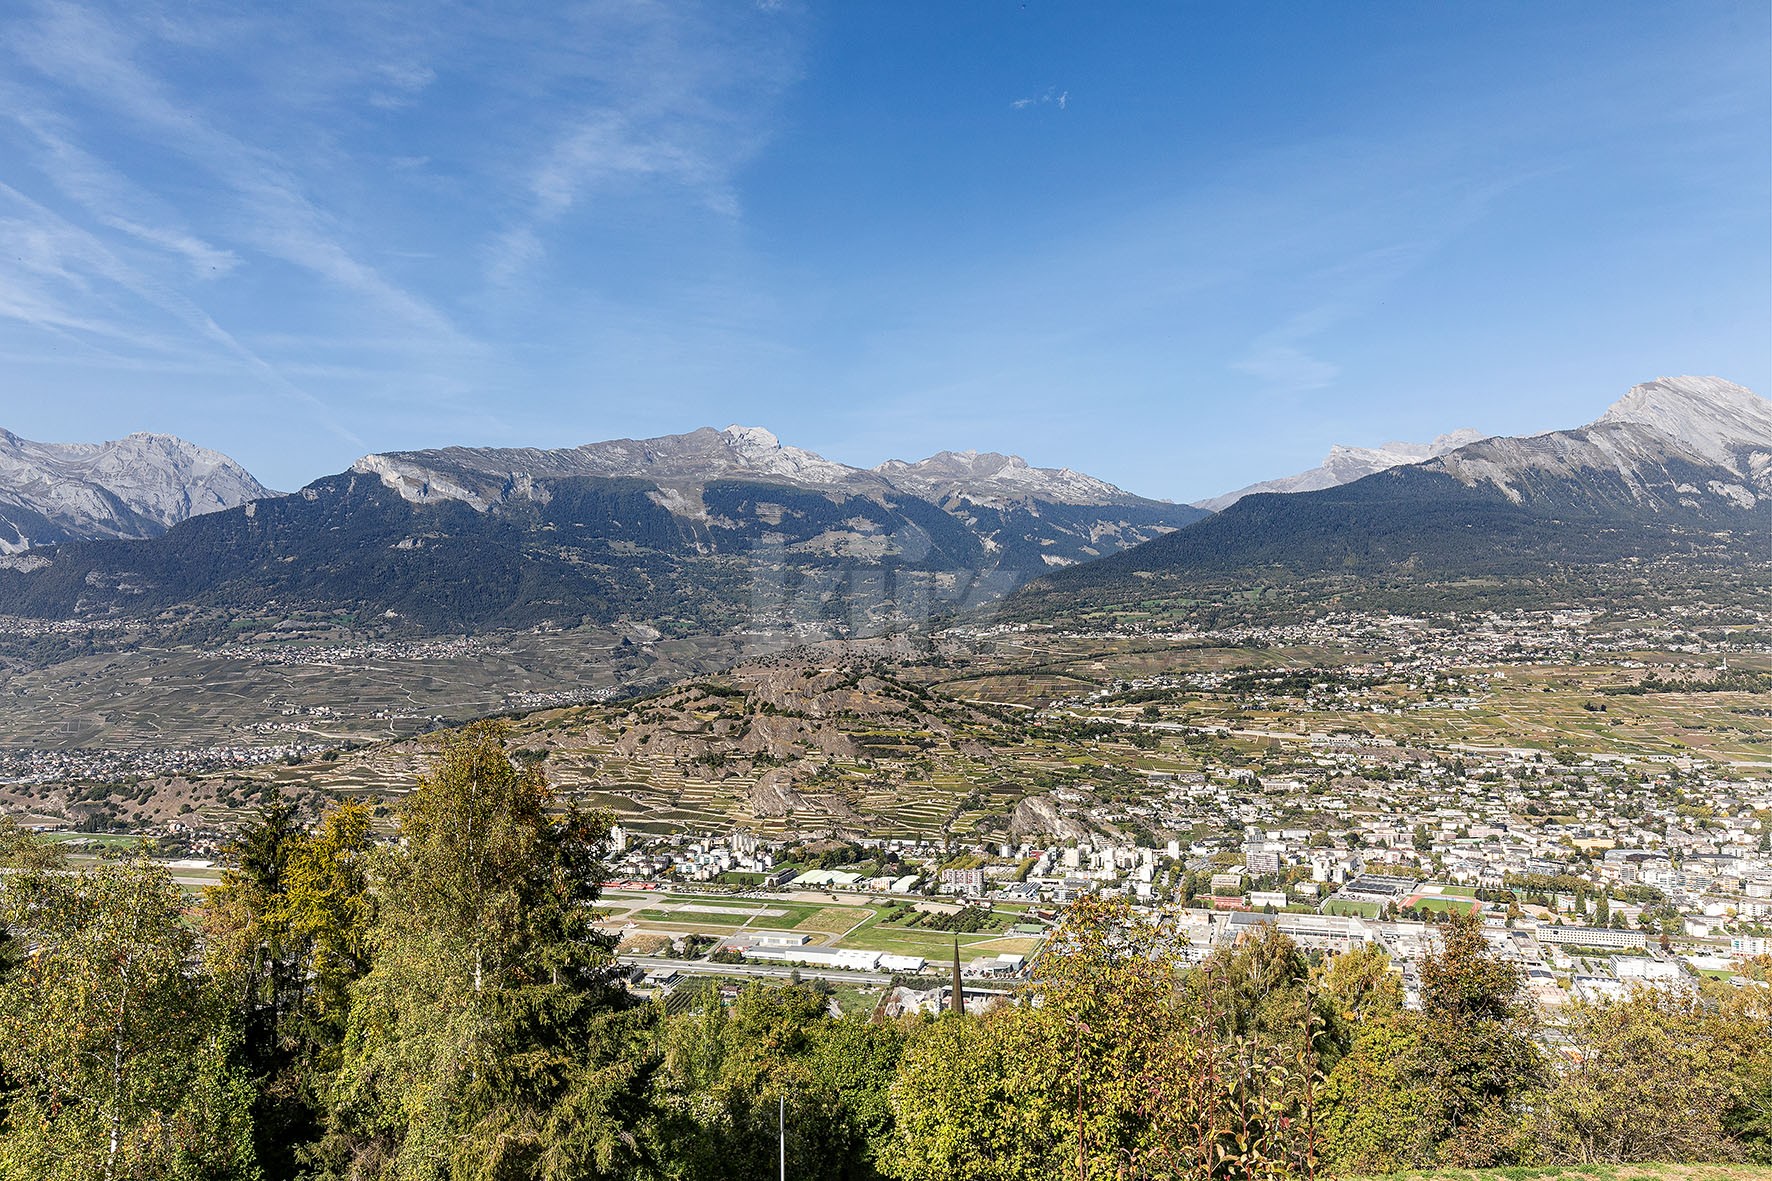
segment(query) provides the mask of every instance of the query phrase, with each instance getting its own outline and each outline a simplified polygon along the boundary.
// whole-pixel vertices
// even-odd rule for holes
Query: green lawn
[[[42,840],[52,843],[87,842],[105,848],[131,848],[139,844],[144,838],[138,835],[130,834],[62,832],[41,833]]]
[[[807,903],[770,899],[724,899],[702,895],[651,895],[646,900],[658,903],[686,903],[704,909],[688,910],[666,909],[660,905],[634,910],[632,917],[641,922],[704,930],[717,935],[728,935],[742,928],[762,930],[799,930],[815,936],[837,936],[858,924],[873,922],[878,917],[875,908],[863,905]],[[765,915],[749,913],[760,909],[779,912]]]
[[[877,986],[861,986],[839,985],[831,994],[845,1014],[870,1014],[879,1003],[883,990]]]
[[[1443,897],[1426,897],[1417,899],[1409,904],[1417,910],[1441,913],[1455,911],[1466,915],[1480,909],[1480,904],[1472,900]]]
[[[1355,916],[1363,918],[1378,918],[1382,908],[1376,903],[1334,898],[1323,904],[1322,912],[1329,915],[1342,916]]]
[[[659,894],[643,896],[650,906],[632,911],[632,917],[641,923],[678,929],[701,930],[722,938],[744,929],[803,931],[834,946],[920,956],[945,963],[952,957],[953,934],[882,922],[884,907],[849,903],[813,903],[762,898],[724,899],[717,895]],[[969,959],[992,950],[1037,946],[1037,939],[1008,940],[1002,932],[1026,910],[1006,907],[995,910],[990,930],[958,935],[963,954]],[[708,910],[682,911],[665,909],[663,904],[690,903]],[[783,913],[753,917],[741,912],[761,908]],[[995,948],[967,949],[995,941]],[[619,892],[611,891],[607,903]],[[636,896],[621,892],[623,899]]]
[[[692,927],[706,926],[728,928],[736,928],[744,925],[751,916],[741,914],[731,915],[702,912],[685,912],[649,909],[635,912],[633,917],[650,922],[660,922]]]
[[[869,924],[840,940],[838,945],[858,949],[921,956],[932,961],[950,961],[953,950],[953,935]],[[976,943],[989,941],[999,937],[989,934],[960,934],[959,941],[963,957],[972,958],[967,949]]]

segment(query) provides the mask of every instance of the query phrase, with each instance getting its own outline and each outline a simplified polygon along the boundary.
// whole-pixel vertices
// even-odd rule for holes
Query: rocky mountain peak
[[[80,539],[152,537],[188,518],[274,495],[231,458],[171,435],[140,432],[107,443],[35,443],[0,428],[0,552],[18,552],[35,545]]]
[[[1550,488],[1579,489],[1591,499],[1594,487],[1612,485],[1617,503],[1668,512],[1755,509],[1772,490],[1772,404],[1741,386],[1715,377],[1663,378],[1634,387],[1596,421],[1584,427],[1521,438],[1496,438],[1451,453],[1430,464],[1469,485],[1489,483],[1515,503]]]
[[[1316,468],[1291,476],[1260,482],[1226,494],[1196,503],[1198,507],[1218,512],[1251,493],[1288,493],[1320,490],[1339,486],[1394,467],[1421,462],[1447,454],[1484,438],[1482,433],[1470,428],[1461,428],[1438,436],[1429,443],[1393,441],[1374,447],[1333,445],[1321,465]]]
[[[1772,402],[1737,384],[1716,377],[1686,376],[1662,378],[1635,386],[1604,413],[1595,425],[1628,423],[1649,427],[1703,458],[1745,474],[1744,466],[1754,453],[1772,453]]]
[[[734,448],[743,451],[761,452],[780,451],[782,447],[779,437],[765,428],[732,424],[719,433],[726,437]]]
[[[899,488],[939,500],[960,495],[979,504],[1034,499],[1066,504],[1102,504],[1125,503],[1143,500],[1111,484],[1067,468],[1038,468],[1019,456],[973,450],[944,450],[917,462],[890,460],[872,470]]]

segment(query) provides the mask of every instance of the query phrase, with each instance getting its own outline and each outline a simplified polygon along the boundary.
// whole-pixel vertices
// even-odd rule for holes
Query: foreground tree
[[[1423,960],[1421,968],[1421,1013],[1413,1025],[1417,1038],[1412,1071],[1420,1088],[1424,1115],[1438,1147],[1438,1163],[1473,1167],[1509,1163],[1523,1152],[1517,1130],[1522,1104],[1545,1080],[1546,1065],[1534,1039],[1534,1014],[1523,996],[1524,976],[1519,966],[1501,958],[1488,946],[1480,919],[1473,915],[1452,915],[1440,928],[1441,950]]]
[[[338,1069],[351,983],[367,971],[370,904],[365,873],[370,844],[368,808],[351,802],[332,809],[312,834],[299,825],[295,809],[275,796],[243,830],[233,849],[234,863],[206,893],[203,920],[205,964],[241,1031],[241,1064],[259,1081],[254,1123],[260,1161],[271,1178],[295,1177],[302,1148],[322,1133],[325,1107],[323,1085]]]
[[[1322,998],[1334,1019],[1349,1025],[1370,1019],[1394,1015],[1402,1010],[1404,999],[1401,975],[1393,966],[1388,953],[1378,943],[1366,943],[1334,957],[1328,964],[1322,975]]]
[[[0,1062],[13,1089],[0,1142],[0,1175],[20,1179],[257,1178],[251,1134],[251,1082],[229,1066],[235,1033],[217,1017],[221,1009],[190,970],[195,938],[183,921],[183,896],[164,870],[143,859],[79,872],[37,859],[10,872],[0,887],[0,912],[10,933],[30,951],[0,985]]]
[[[1359,1016],[1350,1047],[1329,1073],[1319,1093],[1323,1165],[1331,1175],[1395,1173],[1433,1158],[1433,1129],[1422,1106],[1417,1072],[1422,1047],[1416,1022],[1401,1012],[1399,1007]]]
[[[885,1096],[897,1069],[903,1037],[897,1026],[830,1017],[828,995],[811,984],[745,988],[728,1011],[710,988],[699,1005],[669,1021],[664,1065],[655,1081],[657,1166],[660,1176],[688,1181],[773,1174],[779,1149],[778,1119],[785,1120],[787,1161],[791,1175],[868,1181],[879,1176],[876,1159],[892,1126]]]
[[[912,1038],[892,1094],[898,1129],[889,1162],[894,1175],[914,1181],[942,1178],[1011,1179],[1069,1176],[1167,1178],[1307,1176],[1314,1168],[1315,1142],[1311,1094],[1315,1032],[1311,1001],[1299,978],[1304,962],[1288,939],[1267,932],[1213,961],[1208,970],[1185,969],[1181,943],[1163,921],[1139,914],[1122,901],[1088,898],[1075,903],[1021,1004],[978,1019],[949,1016]],[[1279,998],[1261,996],[1265,984],[1287,993]],[[1282,1029],[1289,1012],[1299,1029]]]
[[[1733,1068],[1745,1047],[1736,1045],[1722,1017],[1693,991],[1676,993],[1642,990],[1627,998],[1599,1003],[1576,1003],[1570,1010],[1564,1027],[1575,1058],[1540,1102],[1531,1125],[1544,1158],[1563,1163],[1716,1161],[1737,1159],[1741,1153],[1722,1126],[1739,1090],[1739,1073]]]
[[[1324,1164],[1333,1172],[1383,1172],[1437,1165],[1505,1164],[1535,1152],[1521,1128],[1527,1108],[1546,1076],[1546,1065],[1535,1041],[1536,1020],[1522,994],[1523,974],[1489,948],[1480,919],[1454,914],[1437,929],[1441,947],[1421,964],[1422,997],[1420,1012],[1403,1012],[1401,991],[1379,951],[1354,952],[1339,958],[1324,977],[1334,1021],[1344,1022],[1349,1050],[1329,1072],[1320,1095]]]
[[[570,809],[558,812],[538,766],[518,767],[506,754],[502,726],[482,722],[446,737],[432,772],[420,779],[400,815],[400,842],[377,865],[378,916],[371,939],[373,966],[354,988],[340,1071],[334,1085],[334,1133],[314,1156],[321,1167],[354,1178],[573,1178],[629,1175],[638,1170],[646,1081],[655,1061],[649,1035],[656,1011],[633,1003],[615,980],[612,941],[591,927],[608,824]]]
[[[1763,988],[1736,989],[1711,982],[1691,982],[1677,991],[1639,989],[1627,998],[1573,1005],[1561,1030],[1571,1043],[1571,1061],[1537,1103],[1529,1127],[1542,1159],[1555,1163],[1591,1163],[1768,1160],[1772,1150],[1772,999]]]
[[[946,1014],[916,1031],[909,1042],[890,1095],[896,1132],[886,1154],[886,1174],[909,1181],[1030,1181],[1073,1174],[1077,1157],[1074,1137],[1066,1143],[1066,1131],[1075,1127],[1075,1105],[1067,1092],[1062,1047],[1050,1040],[1056,1028],[1042,1023],[1030,1009],[1002,1008],[981,1017]]]

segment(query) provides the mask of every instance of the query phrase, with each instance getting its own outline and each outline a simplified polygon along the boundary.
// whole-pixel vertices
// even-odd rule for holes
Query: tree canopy
[[[1772,964],[1747,964],[1745,988],[1698,980],[1542,1014],[1525,998],[1522,975],[1476,917],[1454,915],[1432,929],[1433,951],[1417,963],[1418,997],[1377,944],[1323,959],[1263,923],[1222,948],[1188,948],[1172,916],[1089,895],[1071,905],[1020,993],[983,1011],[893,1020],[837,1012],[828,985],[687,982],[665,1004],[632,993],[596,915],[609,822],[551,790],[536,759],[512,759],[497,723],[447,734],[384,832],[361,803],[342,802],[313,818],[272,796],[240,834],[219,882],[194,899],[144,855],[74,866],[53,847],[0,823],[0,1178],[211,1181],[698,1181],[770,1175],[783,1154],[791,1175],[853,1181],[1048,1181],[1052,1178],[1263,1179],[1480,1165],[1772,1159],[1772,987]]]

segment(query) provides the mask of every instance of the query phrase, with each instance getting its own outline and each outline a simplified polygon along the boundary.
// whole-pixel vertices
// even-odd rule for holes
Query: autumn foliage
[[[771,1176],[782,1153],[791,1177],[863,1181],[1048,1181],[1053,1178],[1272,1179],[1473,1165],[1772,1159],[1772,971],[1736,987],[1704,981],[1542,1015],[1526,1001],[1519,967],[1495,953],[1476,919],[1453,918],[1418,968],[1414,1002],[1384,951],[1370,945],[1327,960],[1306,954],[1271,926],[1208,954],[1189,947],[1165,914],[1091,897],[1072,906],[1016,999],[983,1013],[886,1022],[836,1016],[821,985],[749,986],[728,1004],[711,984],[691,983],[667,1007],[626,990],[610,938],[591,926],[609,821],[555,797],[536,765],[508,758],[501,728],[488,722],[449,736],[400,809],[395,830],[377,835],[363,806],[343,803],[311,825],[274,799],[242,834],[224,878],[195,902],[146,858],[76,868],[17,829],[0,828],[0,1178],[370,1181],[696,1181]]]

